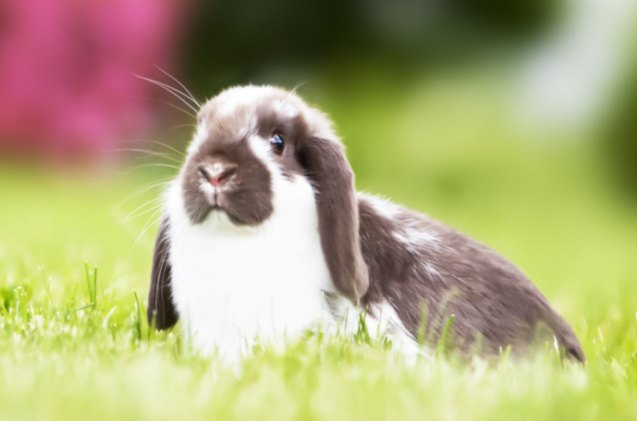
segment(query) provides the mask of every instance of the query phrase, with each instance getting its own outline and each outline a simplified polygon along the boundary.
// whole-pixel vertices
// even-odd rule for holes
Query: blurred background
[[[201,101],[234,84],[265,83],[292,88],[331,115],[346,144],[359,189],[381,195],[427,213],[482,240],[518,263],[582,332],[594,321],[611,320],[627,308],[637,309],[636,294],[625,294],[637,279],[637,3],[633,0],[375,0],[167,1],[137,0],[6,0],[0,3],[0,286],[7,288],[31,277],[61,291],[83,270],[83,261],[100,267],[103,288],[110,291],[134,289],[144,295],[163,183],[174,174],[193,129],[192,111],[175,97],[137,75],[180,88],[166,72],[178,79]]]

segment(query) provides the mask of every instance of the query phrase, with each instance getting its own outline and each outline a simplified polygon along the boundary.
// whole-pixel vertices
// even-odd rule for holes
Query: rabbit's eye
[[[285,142],[283,138],[280,134],[276,133],[271,136],[270,141],[270,145],[272,146],[273,150],[277,155],[281,155],[283,151],[285,146]]]

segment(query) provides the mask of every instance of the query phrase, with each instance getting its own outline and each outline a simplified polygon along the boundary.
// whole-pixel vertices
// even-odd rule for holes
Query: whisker
[[[134,248],[138,243],[144,236],[152,226],[158,223],[160,219],[162,214],[161,209],[157,209],[155,213],[151,214],[148,218],[142,230],[138,235],[133,243],[132,247]]]
[[[195,104],[199,107],[201,106],[200,104],[190,90],[180,81],[175,77],[157,65],[155,65],[155,68],[159,70],[162,73],[177,83],[190,97]]]
[[[191,97],[188,93],[184,92],[173,86],[158,80],[136,74],[133,75],[137,77],[150,83],[160,87],[177,95],[180,99],[190,101],[187,105],[199,107],[199,103]]]
[[[308,83],[309,83],[309,80],[305,80],[305,81],[300,82],[296,84],[292,90],[290,92],[292,93],[296,93],[296,91]]]
[[[132,140],[129,142],[134,143],[153,143],[164,147],[170,150],[176,154],[182,159],[186,157],[186,156],[185,152],[181,151],[170,145],[159,141],[158,140],[150,139],[148,140],[141,139],[137,140]],[[188,124],[182,124],[184,125],[179,125],[174,127],[169,130],[173,130],[179,127],[191,126],[192,128],[192,125]]]
[[[163,208],[163,198],[159,198],[162,200],[156,201],[152,201],[148,203],[143,204],[139,210],[129,215],[124,218],[123,223],[128,223],[138,218],[148,214],[157,210]]]
[[[163,200],[163,196],[162,195],[158,195],[158,196],[144,202],[138,205],[131,211],[128,214],[125,218],[127,223],[131,218],[130,217],[139,211],[142,210],[150,205],[155,204],[156,204],[162,200]]]
[[[198,104],[194,104],[188,101],[192,101],[186,94],[171,86],[161,82],[139,75],[133,74],[138,78],[146,81],[150,83],[163,89],[178,99],[196,114],[198,113]]]
[[[120,174],[125,175],[129,175],[134,172],[141,169],[146,168],[152,167],[155,168],[168,168],[173,169],[179,171],[181,168],[178,166],[166,163],[149,163],[145,164],[137,165],[128,170]]]
[[[173,176],[162,181],[156,182],[138,189],[127,196],[117,205],[121,207],[134,198],[154,188],[161,187],[170,184],[173,180]]]
[[[168,101],[166,101],[154,98],[142,96],[136,96],[133,98],[140,99],[151,101],[162,104],[177,110],[181,112],[194,119],[196,119],[197,115],[187,109],[178,106]]]
[[[174,147],[168,144],[158,141],[157,142],[156,140],[152,142],[155,143],[168,149],[174,152],[180,157],[183,159],[187,158],[186,157],[186,153],[182,151],[181,151]]]
[[[182,161],[181,157],[177,157],[158,151],[148,149],[136,148],[116,148],[108,151],[111,152],[132,152],[146,154],[167,160],[180,165]]]
[[[287,101],[291,96],[296,94],[296,91],[309,82],[309,80],[304,80],[306,81],[298,82],[294,87],[294,88],[287,92],[286,99]]]

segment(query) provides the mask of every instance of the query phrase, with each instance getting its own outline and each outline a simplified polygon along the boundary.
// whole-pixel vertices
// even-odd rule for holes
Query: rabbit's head
[[[334,284],[341,293],[356,302],[368,289],[367,269],[360,251],[358,207],[355,193],[353,173],[344,153],[342,144],[334,132],[330,120],[321,112],[309,106],[294,93],[270,86],[247,86],[227,89],[207,102],[201,109],[198,116],[198,127],[180,174],[183,207],[191,224],[205,224],[209,221],[222,219],[232,228],[259,227],[278,211],[290,218],[300,209],[316,212],[322,250]],[[306,201],[307,207],[297,206]],[[296,206],[288,206],[293,201]]]

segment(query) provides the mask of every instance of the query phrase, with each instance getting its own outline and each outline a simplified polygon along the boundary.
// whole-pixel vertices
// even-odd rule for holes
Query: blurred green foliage
[[[321,73],[336,62],[373,62],[397,71],[421,74],[448,64],[461,65],[480,59],[499,46],[519,46],[536,38],[559,19],[562,0],[529,0],[510,2],[504,0],[454,1],[432,0],[367,1],[359,0],[311,0],[300,3],[292,0],[277,0],[265,2],[236,1],[195,2],[182,57],[186,79],[199,94],[207,95],[229,85],[238,84],[275,78],[279,81],[304,75]]]
[[[599,140],[600,148],[607,159],[609,169],[614,175],[621,186],[633,199],[637,200],[637,53],[632,68],[627,77],[625,83],[621,84],[621,88],[614,103],[610,107],[601,130],[601,135]]]

